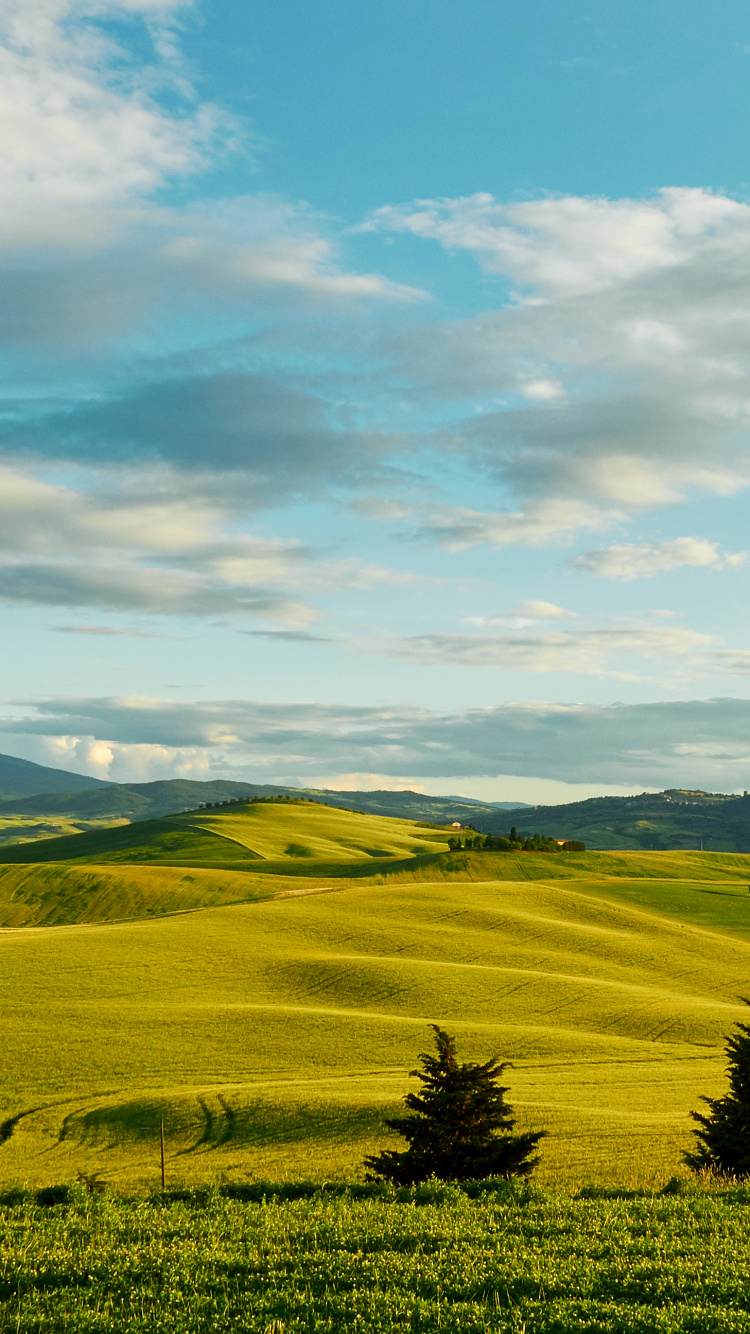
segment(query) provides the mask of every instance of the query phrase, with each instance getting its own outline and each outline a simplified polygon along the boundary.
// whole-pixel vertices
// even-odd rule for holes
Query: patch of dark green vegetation
[[[297,858],[308,858],[314,856],[309,847],[293,842],[288,844],[284,851],[286,856]]]
[[[671,1185],[660,1192],[583,1192],[572,1198],[512,1182],[394,1188],[373,1185],[329,1188],[255,1184],[142,1199],[117,1199],[83,1182],[30,1195],[17,1191],[0,1212],[0,1326],[17,1334],[67,1334],[72,1331],[202,1334],[242,1330],[244,1334],[338,1334],[342,1331],[484,1334],[489,1331],[558,1334],[574,1330],[603,1334],[745,1334],[750,1328],[747,1274],[750,1264],[750,1192],[745,1188],[706,1189]]]

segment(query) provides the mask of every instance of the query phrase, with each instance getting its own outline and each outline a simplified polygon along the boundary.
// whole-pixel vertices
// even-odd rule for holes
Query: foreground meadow
[[[44,1208],[28,1203],[0,1209],[0,1326],[17,1334],[113,1334],[160,1331],[164,1334],[202,1334],[241,1330],[249,1334],[332,1334],[359,1330],[382,1334],[395,1330],[471,1334],[498,1331],[562,1334],[577,1330],[600,1334],[739,1334],[750,1331],[747,1289],[750,1266],[750,1212],[746,1190],[575,1199],[526,1187],[502,1186],[473,1198],[456,1188],[427,1187],[380,1198],[328,1197],[320,1192],[306,1198],[147,1200],[120,1201],[77,1193],[70,1203]]]

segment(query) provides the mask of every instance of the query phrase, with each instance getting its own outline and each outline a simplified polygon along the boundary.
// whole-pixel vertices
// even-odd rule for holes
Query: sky
[[[339,0],[0,0],[0,616],[0,751],[117,782],[179,777],[354,788],[400,788],[536,803],[673,786],[742,792],[750,782],[750,11],[737,0],[522,0],[379,0],[377,6]]]

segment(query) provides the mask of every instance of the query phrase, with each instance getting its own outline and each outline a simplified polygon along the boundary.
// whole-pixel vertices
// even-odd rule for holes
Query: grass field
[[[103,830],[30,845],[13,846],[0,851],[0,862],[15,864],[70,860],[102,863],[138,863],[198,866],[263,861],[265,873],[296,863],[302,874],[328,863],[371,866],[373,861],[407,860],[445,852],[449,831],[305,802],[269,802],[193,811],[160,819],[140,821],[114,830]]]
[[[41,1185],[97,1171],[119,1188],[146,1189],[157,1180],[159,1125],[165,1121],[169,1181],[187,1184],[253,1178],[356,1179],[365,1155],[384,1143],[383,1117],[396,1111],[433,1021],[456,1033],[462,1054],[475,1060],[496,1053],[516,1064],[507,1077],[521,1124],[548,1130],[539,1180],[546,1183],[661,1182],[678,1169],[699,1095],[723,1088],[723,1042],[750,990],[750,856],[695,853],[449,854],[438,830],[321,807],[278,804],[202,812],[195,831],[239,850],[221,869],[164,864],[160,835],[149,843],[144,823],[136,846],[156,852],[150,863],[105,858],[138,825],[61,841],[66,846],[94,839],[100,861],[46,860],[54,839],[35,847],[45,860],[7,862],[0,875],[0,992],[4,1021],[0,1058],[0,1182]]]
[[[68,1204],[44,1209],[26,1204],[0,1211],[0,1322],[12,1334],[147,1334],[230,1334],[339,1334],[343,1331],[463,1334],[570,1334],[746,1334],[750,1329],[746,1282],[750,1263],[750,1219],[747,1190],[629,1198],[568,1198],[523,1187],[470,1198],[457,1189],[429,1187],[394,1198],[273,1198],[252,1202],[216,1198],[206,1201],[125,1201],[77,1196]]]
[[[60,815],[52,817],[38,817],[23,815],[0,815],[0,848],[54,837],[75,836],[83,832],[104,830],[127,823],[121,819],[104,817],[104,818],[81,819]]]

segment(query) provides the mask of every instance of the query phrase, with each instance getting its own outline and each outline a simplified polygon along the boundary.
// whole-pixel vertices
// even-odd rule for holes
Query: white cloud
[[[24,305],[43,306],[48,340],[54,339],[58,322],[80,333],[87,324],[93,337],[103,328],[127,327],[135,315],[144,321],[166,295],[173,307],[201,298],[210,307],[220,298],[234,306],[258,289],[324,299],[421,299],[425,294],[372,273],[352,273],[340,264],[337,244],[325,231],[328,224],[304,205],[265,195],[204,201],[191,207],[171,207],[153,199],[155,191],[218,164],[234,153],[248,154],[253,138],[248,126],[197,95],[180,56],[179,11],[194,8],[192,0],[6,0],[0,11],[0,134],[4,147],[0,170],[0,248],[13,256],[34,249],[37,272],[16,273],[9,281],[25,291]],[[151,61],[128,44],[127,23],[151,37]],[[87,261],[99,249],[105,272],[71,270],[69,251]],[[121,37],[116,41],[103,20],[119,20]]]
[[[576,614],[548,601],[534,599],[523,602],[509,612],[508,616],[528,617],[532,619],[558,619],[570,617]]]
[[[159,20],[162,38],[170,16],[181,7],[178,3],[151,3],[147,0],[103,0],[86,4],[71,0],[6,0],[0,15],[0,133],[5,145],[0,173],[0,241],[23,247],[49,241],[55,245],[89,243],[108,234],[122,219],[107,219],[107,209],[133,205],[169,177],[189,174],[200,168],[217,145],[216,132],[228,129],[228,120],[207,103],[194,105],[183,78],[179,87],[186,96],[183,114],[169,114],[158,101],[159,84],[175,85],[174,73],[164,62],[164,41],[150,68],[136,67],[94,20],[108,17]]]
[[[435,239],[447,249],[464,249],[474,254],[487,272],[508,275],[513,281],[549,295],[568,295],[594,291],[682,264],[707,245],[724,252],[747,226],[748,205],[700,189],[666,188],[650,200],[562,197],[505,204],[484,193],[462,198],[450,198],[379,208],[362,227],[368,230],[405,231],[425,239]]]
[[[565,397],[565,386],[558,380],[544,379],[526,381],[519,386],[522,393],[526,399],[544,401],[554,401]]]
[[[132,494],[84,493],[23,474],[17,469],[0,467],[0,600],[63,607],[89,607],[114,611],[190,616],[247,615],[262,616],[296,629],[304,629],[319,616],[306,600],[310,595],[352,588],[363,590],[428,584],[439,581],[347,556],[338,557],[306,547],[297,540],[268,538],[230,530],[237,517],[232,504],[194,495],[180,496],[180,475],[143,474]],[[152,499],[141,499],[151,488]]]
[[[626,581],[651,577],[659,573],[686,567],[693,567],[720,570],[739,567],[746,562],[748,552],[722,553],[717,544],[701,538],[683,537],[658,543],[620,544],[588,552],[574,561],[575,567],[604,578]]]
[[[484,526],[458,510],[453,521],[428,520],[424,530],[442,541],[462,543],[462,531],[488,543],[565,541],[576,528],[576,504],[582,526],[605,528],[644,511],[710,495],[733,496],[750,484],[747,444],[750,431],[750,380],[747,361],[750,320],[750,204],[697,190],[665,190],[648,200],[545,199],[506,204],[488,196],[420,202],[379,210],[367,226],[403,231],[472,253],[486,271],[504,276],[519,292],[508,300],[499,289],[497,308],[463,321],[419,329],[401,345],[414,401],[465,404],[464,416],[454,415],[449,446],[521,502]],[[568,504],[571,523],[529,523],[539,505]]]
[[[524,512],[487,513],[459,506],[434,506],[428,511],[416,530],[416,536],[436,541],[450,551],[461,551],[478,544],[506,547],[515,545],[535,547],[568,544],[581,531],[601,530],[624,515],[622,511],[604,511],[596,506],[572,499],[552,498],[528,506]]]
[[[453,665],[517,671],[550,672],[569,672],[588,675],[607,675],[632,679],[632,666],[626,673],[624,669],[633,659],[680,660],[711,644],[711,637],[685,628],[673,626],[654,627],[635,626],[628,628],[604,628],[563,631],[535,631],[500,634],[449,634],[441,633],[407,636],[382,642],[382,651],[402,660],[433,665]]]
[[[401,301],[425,300],[426,294],[418,288],[391,282],[379,274],[347,272],[339,265],[337,245],[331,238],[320,234],[321,221],[303,207],[267,196],[233,200],[230,209],[220,204],[204,210],[202,215],[179,214],[163,220],[184,233],[173,240],[167,240],[159,253],[159,262],[167,267],[178,281],[234,296],[264,287],[275,291],[296,290],[315,296],[350,299],[371,297]],[[227,228],[229,214],[233,225]]]
[[[204,778],[214,776],[211,772],[211,759],[206,751],[198,747],[173,747],[147,743],[123,744],[113,741],[104,742],[91,736],[64,735],[36,738],[36,744],[32,746],[35,762],[89,774],[110,782],[123,783],[155,781],[159,779],[186,778],[199,781]]]

